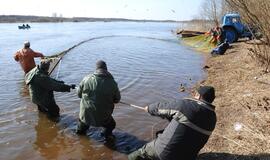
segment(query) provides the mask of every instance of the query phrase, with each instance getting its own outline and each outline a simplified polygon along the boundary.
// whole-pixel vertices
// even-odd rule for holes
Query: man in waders
[[[141,148],[136,151],[132,153],[128,156],[129,160],[195,160],[199,151],[205,145],[209,138],[215,127],[216,121],[215,106],[211,104],[215,98],[215,91],[213,87],[209,86],[203,86],[198,88],[196,93],[193,99],[186,99],[178,100],[167,102],[161,102],[155,103],[145,107],[145,110],[154,116],[159,116],[159,117],[168,119],[170,122],[166,128],[159,134],[158,134],[156,139],[148,143]]]
[[[24,41],[24,48],[21,49],[15,53],[14,58],[16,61],[20,62],[20,64],[22,68],[25,73],[25,74],[35,67],[36,65],[34,59],[36,57],[43,57],[45,56],[41,53],[33,51],[30,47],[30,42],[26,41],[25,43]]]
[[[63,81],[59,81],[49,77],[48,72],[50,65],[50,61],[46,60],[42,60],[40,65],[34,68],[25,75],[25,81],[26,83],[29,87],[30,96],[33,103],[35,103],[38,107],[38,111],[46,113],[49,117],[50,118],[58,118],[59,116],[59,108],[55,101],[53,91],[64,92],[70,92],[70,89],[75,89],[75,85],[65,85]]]
[[[115,137],[111,134],[116,125],[116,123],[112,116],[114,108],[114,103],[118,103],[121,98],[120,92],[117,84],[110,72],[108,72],[106,63],[101,60],[96,62],[96,70],[94,73],[87,76],[81,81],[78,90],[78,97],[81,98],[80,107],[79,119],[79,123],[77,127],[77,134],[86,134],[86,132],[90,126],[99,127],[105,127],[104,135],[107,140],[111,140]]]

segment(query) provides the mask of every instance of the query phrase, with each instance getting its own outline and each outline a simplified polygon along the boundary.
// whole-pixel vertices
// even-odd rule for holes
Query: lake
[[[23,41],[30,40],[32,50],[41,52],[45,55],[52,55],[67,49],[76,44],[87,39],[92,39],[78,46],[66,54],[52,75],[54,78],[58,71],[58,79],[70,83],[79,84],[83,77],[94,72],[96,60],[102,59],[107,62],[108,70],[112,73],[120,88],[123,102],[143,106],[160,101],[178,99],[189,95],[185,92],[179,92],[180,83],[189,89],[198,81],[205,77],[202,67],[204,60],[203,56],[185,46],[181,45],[178,39],[171,31],[179,27],[177,23],[123,22],[88,22],[86,23],[30,23],[32,28],[28,30],[18,30],[17,26],[22,24],[0,24],[1,35],[0,40],[0,85],[1,89],[0,96],[0,159],[89,159],[94,160],[127,159],[127,153],[133,151],[152,139],[155,132],[165,126],[167,122],[157,117],[153,117],[142,111],[123,104],[117,104],[113,115],[117,124],[115,131],[116,141],[114,146],[104,143],[104,139],[99,134],[100,129],[91,128],[86,136],[79,137],[74,132],[76,127],[79,111],[79,99],[74,90],[68,93],[55,93],[56,101],[61,111],[61,118],[59,123],[50,122],[43,114],[38,113],[37,108],[30,100],[28,90],[24,83],[24,74],[19,65],[13,58],[14,53],[23,46]],[[35,63],[40,63],[38,58]]]

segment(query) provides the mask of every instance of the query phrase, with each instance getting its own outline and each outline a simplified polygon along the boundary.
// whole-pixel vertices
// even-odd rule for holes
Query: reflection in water
[[[110,160],[113,159],[113,153],[111,150],[121,153],[118,157],[118,159],[125,159],[126,155],[134,151],[144,145],[146,141],[137,139],[137,137],[116,129],[113,133],[115,136],[115,141],[111,142],[107,142],[99,137],[100,128],[90,128],[88,136],[77,136],[74,131],[75,131],[74,127],[76,126],[74,122],[76,119],[73,117],[64,115],[61,118],[60,122],[56,123],[48,119],[46,115],[42,113],[38,113],[38,122],[35,127],[36,133],[36,139],[34,143],[34,149],[38,151],[40,155],[46,159],[62,159],[60,158],[69,159],[74,157],[75,159],[79,157],[89,159],[90,157],[94,159]],[[74,144],[77,147],[73,147]],[[70,154],[66,152],[70,152]]]
[[[39,151],[40,155],[44,157],[46,159],[57,159],[59,154],[60,149],[66,144],[62,141],[61,143],[61,138],[58,137],[57,133],[59,129],[58,128],[56,125],[56,123],[49,120],[45,114],[41,113],[39,113],[38,116],[38,122],[36,126],[35,125],[36,135],[36,140],[34,144],[36,149]]]
[[[68,159],[73,158],[78,159],[79,156],[83,159],[90,159],[90,158],[106,160],[111,160],[113,155],[109,148],[106,147],[101,144],[94,144],[98,142],[93,141],[93,145],[91,139],[86,136],[78,136],[74,134],[74,122],[75,118],[69,116],[65,116],[61,117],[61,120],[58,124],[48,119],[46,115],[42,113],[38,113],[38,122],[35,127],[36,133],[36,139],[34,143],[34,148],[38,151],[40,155],[46,159]],[[77,147],[73,147],[74,144]]]
[[[98,147],[93,147],[94,145],[90,142],[92,142],[89,138],[85,136],[81,136],[79,141],[80,145],[80,149],[79,147],[81,158],[86,159],[96,159],[105,160],[109,160],[113,159],[113,155],[111,151],[110,153],[110,149],[107,148],[102,145],[102,144]]]
[[[20,94],[22,97],[29,97],[29,90],[27,85],[26,85],[24,80],[23,79],[20,83],[21,87]]]
[[[114,144],[109,144],[111,143],[104,144],[108,147],[116,151],[121,153],[128,154],[136,150],[141,147],[145,144],[146,144],[146,141],[138,139],[136,136],[123,132],[118,131],[114,131],[113,134],[114,134],[116,138]]]

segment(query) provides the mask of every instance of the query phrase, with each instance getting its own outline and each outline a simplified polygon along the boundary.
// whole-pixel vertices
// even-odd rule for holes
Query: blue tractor
[[[222,37],[225,39],[230,43],[236,42],[238,39],[239,38],[247,37],[250,39],[252,38],[252,34],[247,26],[244,25],[241,21],[240,15],[236,13],[233,13],[229,14],[225,14],[222,19],[222,27],[224,36]]]

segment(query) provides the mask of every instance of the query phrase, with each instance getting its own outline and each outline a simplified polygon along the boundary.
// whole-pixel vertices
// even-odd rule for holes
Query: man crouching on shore
[[[149,113],[154,116],[159,116],[159,117],[168,119],[170,122],[166,128],[160,133],[156,139],[148,143],[138,150],[132,153],[128,156],[129,160],[195,160],[199,151],[201,150],[208,140],[216,125],[216,121],[215,106],[211,104],[215,98],[215,91],[213,87],[209,86],[201,86],[197,91],[193,99],[188,99],[176,100],[169,102],[161,102],[155,103],[145,107],[145,111]]]

